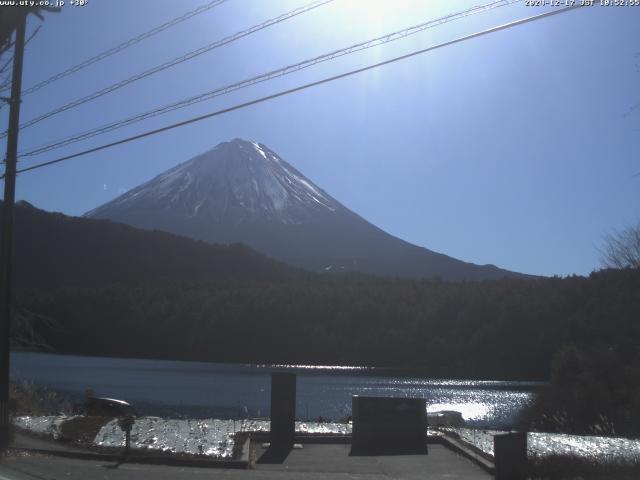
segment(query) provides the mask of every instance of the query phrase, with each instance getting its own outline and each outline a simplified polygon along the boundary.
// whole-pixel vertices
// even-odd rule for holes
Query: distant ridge
[[[102,287],[116,284],[131,285],[184,282],[286,280],[298,277],[304,273],[269,258],[243,245],[212,245],[160,231],[151,232],[108,221],[81,218],[43,211],[25,202],[18,202],[15,209],[14,226],[14,285],[19,288]]]
[[[372,274],[431,278],[437,277],[449,280],[479,280],[526,276],[490,265],[478,265],[462,261],[409,243],[384,232],[344,206],[262,143],[238,139],[226,142],[171,169],[99,207],[86,213],[84,217],[108,219],[146,229],[157,229],[213,243],[243,243],[271,257],[314,271],[359,271]]]

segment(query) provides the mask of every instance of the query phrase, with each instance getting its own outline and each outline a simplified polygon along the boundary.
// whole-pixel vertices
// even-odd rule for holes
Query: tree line
[[[15,293],[18,307],[47,319],[37,331],[55,351],[75,354],[165,358],[229,362],[350,364],[421,369],[426,375],[469,378],[546,380],[550,378],[553,355],[567,344],[602,351],[614,348],[626,359],[634,355],[640,338],[640,273],[637,269],[600,271],[588,277],[548,278],[532,280],[503,279],[499,281],[450,283],[441,281],[380,278],[355,274],[339,276],[312,276],[289,280],[224,280],[202,283],[174,282],[152,285],[114,285],[102,288],[23,289]]]

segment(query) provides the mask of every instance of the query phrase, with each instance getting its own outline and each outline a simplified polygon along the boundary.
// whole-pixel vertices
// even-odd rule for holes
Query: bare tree
[[[12,38],[14,31],[20,21],[25,15],[32,14],[43,20],[42,11],[53,12],[60,12],[60,7],[32,7],[0,6],[0,97],[6,97],[10,94],[6,93],[11,87],[11,69],[13,61],[13,54],[12,50],[13,44]],[[25,42],[26,45],[33,39],[40,29],[38,25]],[[4,107],[5,103],[0,101],[0,109]]]
[[[604,246],[601,251],[602,255],[602,262],[605,267],[614,268],[640,268],[640,222],[621,230],[616,230],[606,236],[604,240]]]
[[[11,84],[11,68],[13,61],[13,55],[10,51],[7,56],[7,50],[9,50],[13,43],[9,43],[7,48],[3,51],[1,46],[0,49],[0,91],[3,91],[9,89]],[[38,25],[25,41],[25,48],[32,39],[36,36],[40,29]]]

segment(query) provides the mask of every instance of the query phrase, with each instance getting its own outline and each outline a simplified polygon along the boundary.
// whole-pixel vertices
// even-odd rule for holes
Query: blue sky
[[[640,108],[632,108],[640,103],[640,7],[597,7],[580,9],[442,49],[237,112],[19,176],[16,196],[47,210],[79,215],[222,141],[239,137],[263,142],[349,208],[385,230],[408,241],[468,261],[541,275],[587,274],[600,266],[598,249],[606,233],[640,221],[640,163]],[[338,0],[64,113],[21,132],[20,145],[22,150],[354,43],[475,5],[476,1],[376,1]],[[24,98],[21,116],[23,121],[206,44],[307,3],[299,0],[231,0],[213,9]],[[165,1],[89,0],[85,7],[64,6],[61,14],[47,16],[39,33],[26,48],[24,88],[202,4],[205,0]],[[452,22],[399,41],[342,58],[24,161],[26,166],[365,65],[543,11],[521,3]],[[7,109],[0,110],[0,120],[6,128]],[[28,24],[30,30],[42,22],[33,17]]]

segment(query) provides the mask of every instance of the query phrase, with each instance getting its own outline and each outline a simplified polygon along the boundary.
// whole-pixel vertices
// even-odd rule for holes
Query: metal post
[[[0,450],[4,451],[9,445],[9,413],[8,409],[9,389],[11,314],[11,269],[13,234],[12,230],[13,222],[13,209],[15,198],[15,187],[21,88],[26,21],[27,11],[23,12],[17,24],[15,39],[9,119],[5,165],[3,214],[2,223],[2,234],[0,248]]]

